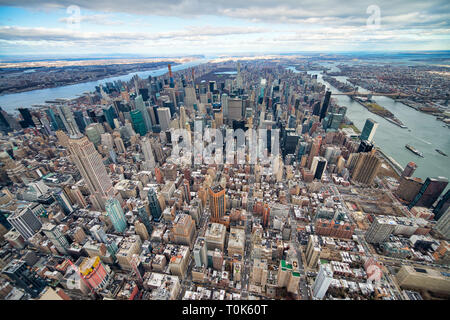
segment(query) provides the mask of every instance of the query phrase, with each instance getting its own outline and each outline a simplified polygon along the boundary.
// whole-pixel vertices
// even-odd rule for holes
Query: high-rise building
[[[80,274],[83,278],[88,284],[90,288],[96,291],[100,290],[106,287],[112,279],[112,273],[108,266],[102,263],[99,256],[94,257],[88,257],[83,260],[79,267]]]
[[[153,228],[152,227],[150,222],[150,218],[145,206],[143,205],[139,205],[137,208],[138,215],[140,219],[146,228],[148,233],[151,234]]]
[[[170,124],[171,116],[170,109],[166,107],[162,107],[164,108],[159,108],[157,109],[157,113],[159,121],[160,127],[161,127],[161,131],[165,131],[169,129],[170,128]]]
[[[106,200],[110,197],[114,196],[114,189],[110,178],[103,163],[102,158],[96,149],[93,143],[89,141],[87,137],[83,137],[78,139],[69,139],[68,145],[71,157],[88,187],[91,194],[91,200],[94,201],[94,206],[103,211]]]
[[[160,221],[162,213],[162,211],[156,192],[153,188],[150,188],[148,192],[148,197],[150,212],[152,216],[155,221]]]
[[[369,228],[366,232],[365,237],[366,241],[370,243],[380,243],[384,242],[389,239],[389,237],[394,231],[397,225],[395,221],[387,217],[376,216],[371,224]]]
[[[405,168],[402,173],[402,177],[411,177],[416,169],[417,167],[417,165],[413,162],[409,162]]]
[[[133,127],[134,131],[142,136],[145,136],[148,131],[147,130],[142,113],[140,110],[137,109],[130,112],[131,120]]]
[[[435,220],[438,220],[447,210],[450,206],[450,190],[447,190],[447,191],[439,201],[435,208],[434,208],[433,212],[435,215]]]
[[[373,144],[370,142],[366,140],[361,140],[360,144],[359,144],[357,152],[360,153],[366,153],[372,151],[373,147]]]
[[[310,171],[313,172],[314,176],[314,180],[315,179],[321,180],[322,176],[326,169],[327,164],[327,160],[323,157],[321,157],[317,156],[313,158],[313,160]]]
[[[262,215],[262,224],[264,228],[268,228],[270,220],[270,208],[268,204],[266,204],[268,203],[264,204]]]
[[[324,101],[323,101],[320,113],[320,121],[324,118],[327,112],[330,101],[331,95],[331,91],[327,91],[324,98]]]
[[[107,213],[107,215],[110,219],[116,232],[120,232],[121,233],[125,231],[127,227],[127,221],[124,214],[123,210],[118,200],[114,198],[111,198],[106,201],[105,205],[105,209]]]
[[[151,142],[149,138],[145,137],[141,139],[141,141],[142,151],[144,155],[145,163],[144,163],[146,170],[153,170],[155,167],[155,161],[151,145]]]
[[[409,210],[410,209],[415,206],[418,206],[430,208],[439,197],[448,184],[448,179],[444,177],[438,177],[436,178],[427,178],[421,188],[419,192],[408,206]]]
[[[146,128],[146,132],[150,131],[152,127],[152,124],[151,119],[146,107],[142,96],[140,95],[135,98],[135,104],[136,110],[138,110],[140,111]]]
[[[307,265],[310,268],[315,268],[317,265],[320,255],[321,248],[319,240],[317,235],[311,235],[310,234],[305,256]]]
[[[207,260],[207,248],[206,241],[204,237],[197,237],[193,250],[194,262],[195,260],[195,266],[198,267],[207,266],[208,261]]]
[[[234,120],[238,121],[242,119],[243,115],[243,100],[239,98],[228,98],[227,101],[227,117],[229,121],[233,121]]]
[[[37,298],[47,285],[48,284],[33,271],[27,267],[25,261],[14,259],[3,269],[2,273],[8,277],[15,285],[21,288],[26,292],[31,295],[32,298]]]
[[[52,243],[61,254],[67,254],[67,250],[70,246],[69,243],[65,237],[57,226],[51,223],[45,223],[42,227],[42,231]]]
[[[209,188],[209,205],[211,213],[211,218],[213,222],[219,222],[221,218],[225,216],[226,208],[225,189],[220,186],[221,185],[216,185],[216,186]]]
[[[178,214],[173,222],[174,228],[173,226],[173,231],[175,243],[191,246],[194,238],[195,230],[195,222],[190,215],[184,214]]]
[[[313,297],[317,299],[322,299],[325,295],[333,279],[333,272],[329,264],[321,264],[319,270],[319,272],[316,278],[312,287],[312,289]]]
[[[27,108],[18,108],[18,110],[21,115],[23,119],[20,123],[23,129],[24,128],[31,127],[35,127],[35,125],[33,121],[32,116],[29,109]]]
[[[357,161],[352,173],[352,180],[358,183],[367,185],[371,185],[375,177],[376,176],[381,165],[381,160],[377,157],[369,153],[359,153]]]
[[[66,215],[67,215],[71,214],[74,210],[70,201],[65,192],[61,189],[57,190],[59,191],[54,192],[54,197],[61,207]]]
[[[107,122],[111,128],[111,129],[115,129],[114,119],[117,118],[113,105],[108,106],[110,107],[105,107],[101,110],[103,110],[103,114]]]
[[[33,212],[30,207],[18,209],[11,215],[7,219],[8,222],[21,234],[24,239],[28,239],[41,230],[42,224],[40,220]]]
[[[366,121],[361,134],[360,137],[361,140],[366,140],[370,142],[372,142],[377,128],[378,127],[378,123],[372,119],[368,118]]]
[[[450,206],[445,212],[439,219],[435,226],[435,230],[436,230],[443,235],[446,239],[450,239]]]

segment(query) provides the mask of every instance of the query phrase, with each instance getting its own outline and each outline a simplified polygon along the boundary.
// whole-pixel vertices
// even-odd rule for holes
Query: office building
[[[105,204],[105,208],[107,215],[111,221],[116,232],[117,232],[121,233],[125,231],[127,227],[127,221],[124,214],[123,210],[118,200],[114,198],[111,198],[107,200]]]
[[[213,250],[217,248],[218,249],[222,251],[224,250],[226,233],[226,228],[223,224],[215,223],[210,223],[206,231],[205,235],[205,239],[207,246],[207,250]]]
[[[331,96],[331,91],[327,91],[324,98],[320,112],[320,119],[318,120],[322,121],[323,118],[325,118],[329,105]]]
[[[160,221],[162,213],[162,211],[156,192],[153,188],[150,188],[147,195],[149,203],[150,212],[152,216],[155,221]]]
[[[417,165],[413,162],[409,162],[405,168],[402,173],[402,177],[412,177],[417,167]]]
[[[144,161],[145,169],[148,170],[153,170],[155,167],[155,161],[153,153],[150,139],[146,137],[145,137],[141,139],[141,143],[142,151],[144,155],[145,163]]]
[[[30,238],[35,234],[41,230],[42,224],[40,220],[33,212],[30,207],[18,209],[11,215],[7,217],[7,220],[22,236],[26,240]]]
[[[446,211],[439,219],[434,227],[436,231],[437,231],[447,239],[450,239],[450,206]]]
[[[448,184],[448,179],[444,177],[438,177],[436,178],[427,178],[419,191],[419,192],[408,206],[409,210],[410,209],[415,206],[424,207],[430,208],[435,202],[439,197]]]
[[[326,169],[327,164],[327,160],[323,157],[316,156],[315,158],[314,156],[312,163],[310,171],[314,173],[314,179],[316,179],[321,180],[322,176]]]
[[[164,108],[159,108],[157,109],[157,113],[162,133],[170,128],[171,114],[170,109],[166,107],[162,107]]]
[[[70,246],[69,243],[65,237],[57,226],[51,223],[45,223],[42,227],[42,231],[53,244],[56,248],[61,254],[67,254],[67,250]]]
[[[108,266],[103,264],[99,256],[94,257],[90,257],[84,258],[82,262],[79,267],[79,271],[84,280],[88,283],[89,287],[95,291],[99,291],[107,286],[112,280],[113,275],[111,271]]]
[[[361,134],[360,137],[361,140],[366,140],[370,142],[372,142],[377,128],[378,127],[378,123],[372,119],[368,118],[366,121]]]
[[[374,155],[367,153],[359,153],[357,161],[352,173],[352,181],[365,185],[372,185],[373,181],[376,176],[381,165],[381,160]]]
[[[390,235],[393,233],[397,225],[395,221],[387,217],[380,216],[376,216],[370,226],[366,232],[365,237],[366,241],[370,243],[382,243],[388,240]]]
[[[140,110],[137,109],[130,112],[131,120],[133,127],[134,131],[141,136],[145,136],[148,131],[145,124],[144,119]]]
[[[306,261],[308,268],[315,268],[317,265],[319,260],[321,248],[318,237],[317,235],[310,235],[306,250],[306,254],[305,255]]]
[[[72,160],[73,160],[85,182],[91,194],[91,201],[93,201],[94,207],[98,210],[103,210],[106,200],[114,195],[114,189],[110,178],[103,163],[102,158],[96,149],[93,143],[86,137],[83,137],[78,139],[69,139],[68,145]]]
[[[207,266],[207,246],[206,241],[204,237],[197,237],[193,250],[193,254],[195,263],[195,266],[198,267]]]
[[[209,189],[209,205],[211,213],[211,220],[214,222],[219,222],[221,218],[225,216],[226,208],[225,189],[220,186],[221,185],[217,185]]]
[[[333,272],[329,264],[321,264],[319,268],[319,272],[316,278],[312,287],[312,289],[313,297],[317,299],[323,299],[333,279]]]

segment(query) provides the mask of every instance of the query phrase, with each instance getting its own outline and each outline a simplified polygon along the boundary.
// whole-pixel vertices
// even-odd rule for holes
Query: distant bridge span
[[[332,93],[332,95],[338,95],[357,96],[361,96],[365,97],[370,96],[383,96],[402,97],[408,97],[408,95],[400,92],[394,93],[378,93],[374,92],[369,93],[365,93],[354,91],[352,92],[336,93]]]

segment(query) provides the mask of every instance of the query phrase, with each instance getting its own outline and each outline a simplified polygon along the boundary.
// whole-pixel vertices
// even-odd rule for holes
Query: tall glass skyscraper
[[[161,217],[162,211],[155,191],[153,188],[149,188],[151,189],[148,192],[148,198],[150,210],[152,216],[155,221],[159,221]]]
[[[114,198],[111,198],[106,201],[105,205],[105,209],[107,213],[107,215],[110,219],[113,225],[116,232],[124,232],[127,227],[127,222],[122,208],[118,200]]]
[[[147,130],[141,111],[139,110],[134,110],[130,112],[131,119],[133,127],[134,130],[142,136],[145,136],[146,132],[147,134]]]
[[[369,118],[370,119],[367,119],[363,128],[360,138],[362,140],[366,140],[370,142],[374,141],[373,140],[374,135],[378,126],[378,123],[375,121]]]

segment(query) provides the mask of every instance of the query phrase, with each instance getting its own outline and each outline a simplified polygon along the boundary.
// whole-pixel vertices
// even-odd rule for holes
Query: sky
[[[405,51],[450,50],[450,0],[406,0],[402,1],[390,0],[347,0],[343,1],[331,0],[162,0],[71,0],[54,1],[0,0],[0,55],[95,55],[132,54],[144,56],[176,56],[196,54],[209,55],[260,53],[371,51]]]

